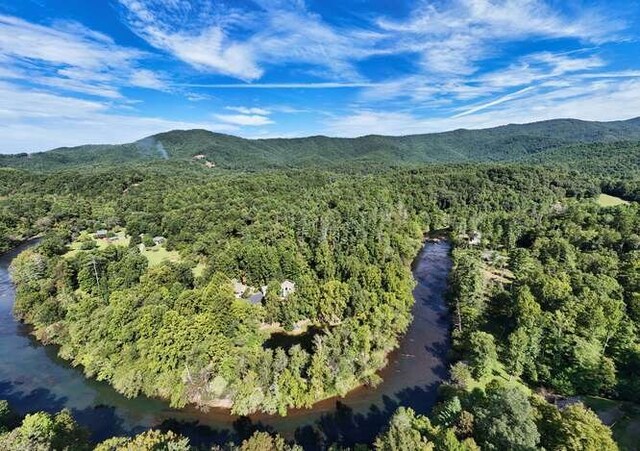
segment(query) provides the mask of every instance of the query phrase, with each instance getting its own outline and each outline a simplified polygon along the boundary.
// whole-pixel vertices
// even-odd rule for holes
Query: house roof
[[[244,293],[245,290],[246,292],[247,286],[239,281],[234,279],[233,282],[234,292],[237,293]]]
[[[259,292],[252,294],[248,299],[250,303],[256,305],[261,304],[262,300],[264,297],[263,293],[262,292]]]

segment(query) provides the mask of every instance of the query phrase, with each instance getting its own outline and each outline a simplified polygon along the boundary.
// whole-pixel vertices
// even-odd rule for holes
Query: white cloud
[[[109,37],[89,30],[77,24],[70,31],[68,22],[64,27],[59,28],[42,26],[30,23],[21,19],[9,16],[0,16],[0,53],[19,58],[27,58],[55,64],[94,69],[100,71],[104,66],[112,68],[125,64],[141,56],[140,51],[128,49],[115,45]]]
[[[182,87],[200,88],[221,89],[331,89],[354,88],[360,88],[375,87],[387,84],[385,83],[355,82],[290,82],[286,83],[248,83],[244,84],[238,83],[204,83],[198,84],[194,83],[178,84]]]
[[[126,11],[127,22],[132,30],[156,48],[169,52],[179,59],[198,69],[227,75],[246,80],[250,80],[260,77],[263,72],[256,63],[251,47],[243,43],[231,40],[223,27],[228,23],[226,19],[216,14],[209,3],[191,4],[187,2],[167,2],[156,0],[120,0]]]
[[[542,52],[524,56],[516,63],[511,64],[508,68],[491,72],[477,78],[477,82],[496,88],[506,88],[524,85],[577,72],[583,72],[602,67],[606,64],[599,56],[595,55],[584,57],[574,57],[570,54],[562,53]]]
[[[487,97],[506,96],[515,88],[524,88],[552,80],[560,80],[567,77],[575,78],[580,77],[589,78],[589,73],[596,69],[601,69],[607,64],[600,56],[593,54],[593,50],[586,49],[580,51],[556,53],[548,52],[540,52],[524,55],[504,68],[495,69],[480,75],[463,76],[449,75],[444,76],[431,74],[408,76],[387,82],[373,84],[365,88],[360,97],[363,102],[378,102],[384,100],[408,100],[423,107],[437,107],[456,102],[477,101],[487,101]],[[620,77],[634,76],[634,71],[619,72]]]
[[[132,72],[129,78],[129,82],[132,86],[145,88],[159,90],[167,90],[168,88],[167,83],[160,78],[155,72],[145,69],[137,69]]]
[[[461,112],[453,116],[454,119],[470,115],[494,106],[510,101],[521,96],[536,88],[532,86],[527,87],[512,93],[510,93],[492,101],[471,107],[472,108],[465,109]]]
[[[261,115],[266,116],[271,114],[271,111],[261,108],[252,107],[234,106],[226,106],[225,109],[238,112],[239,113],[247,115]]]
[[[543,84],[539,89],[524,91],[500,102],[492,102],[465,115],[454,115],[447,117],[431,118],[418,116],[409,112],[390,112],[371,110],[360,110],[348,115],[333,117],[326,122],[326,133],[332,135],[350,137],[373,133],[397,135],[438,132],[462,128],[486,128],[512,123],[525,123],[560,118],[573,118],[599,121],[620,120],[637,117],[640,110],[640,79],[630,79],[623,82],[613,79],[599,79],[586,83],[581,82],[574,84],[570,81],[559,83],[551,82]]]
[[[484,60],[498,56],[507,43],[565,38],[596,44],[620,39],[625,24],[594,8],[584,8],[562,13],[545,0],[457,0],[435,3],[424,0],[415,2],[412,11],[405,19],[363,18],[362,23],[370,22],[367,29],[330,24],[307,8],[303,0],[256,0],[259,9],[239,8],[238,4],[207,1],[121,0],[129,27],[150,43],[201,70],[231,76],[250,83],[193,83],[179,85],[184,87],[214,89],[339,89],[362,88],[360,99],[364,103],[385,100],[406,100],[435,108],[456,101],[481,101],[490,96],[504,95],[506,91],[574,73],[587,71],[604,66],[605,62],[591,51],[587,56],[546,52],[525,55],[505,68],[478,75]],[[420,68],[387,80],[369,81],[359,73],[358,63],[372,57],[387,55],[416,55]],[[255,83],[270,65],[306,67],[306,72],[318,78],[332,80],[324,82],[287,82]]]
[[[182,129],[201,128],[229,133],[239,131],[237,126],[216,122],[191,122],[133,115],[127,115],[112,111],[110,104],[54,94],[42,91],[22,88],[13,84],[0,81],[0,121],[2,125],[2,143],[0,153],[30,152],[50,149],[55,147],[79,145],[89,143],[101,143],[110,144],[134,141],[149,135],[173,129]]]
[[[124,86],[136,86],[163,90],[167,87],[154,72],[139,67],[147,55],[140,51],[118,45],[110,38],[73,22],[60,22],[50,26],[34,24],[15,17],[0,15],[0,55],[4,70],[0,71],[0,78],[9,79],[20,79],[48,88],[113,99],[121,98],[120,89]]]
[[[308,65],[311,71],[322,74],[323,78],[358,80],[362,78],[354,66],[355,62],[377,54],[386,54],[388,50],[376,47],[386,36],[379,33],[348,28],[342,29],[329,25],[319,16],[308,11],[302,1],[258,1],[260,9],[244,10],[229,7],[222,2],[196,1],[167,2],[159,0],[119,0],[125,10],[126,21],[132,30],[153,46],[164,51],[202,71],[226,75],[246,81],[258,80],[263,74],[267,65],[297,64]]]
[[[630,66],[613,69],[603,57],[611,55],[600,44],[621,39],[623,24],[606,13],[588,8],[562,13],[546,0],[454,0],[446,2],[419,0],[410,3],[413,9],[404,19],[357,17],[358,26],[328,22],[307,8],[303,0],[253,0],[249,2],[220,2],[212,0],[119,0],[126,25],[151,45],[199,70],[202,83],[174,83],[169,74],[148,69],[152,54],[120,45],[109,37],[74,22],[55,22],[49,25],[31,23],[18,18],[0,15],[0,117],[10,150],[43,148],[72,143],[131,140],[152,131],[193,126],[237,133],[250,129],[255,135],[271,134],[277,127],[258,127],[274,124],[270,113],[317,112],[314,107],[327,104],[316,100],[285,107],[270,106],[270,102],[292,102],[297,92],[278,93],[278,98],[265,99],[270,93],[257,91],[251,99],[234,92],[234,104],[198,123],[134,116],[136,99],[126,98],[124,88],[133,87],[181,93],[190,101],[211,100],[225,104],[222,90],[276,90],[341,89],[345,101],[337,100],[327,124],[327,133],[348,136],[370,133],[416,133],[462,127],[484,127],[508,122],[547,119],[556,115],[603,119],[637,116],[640,72]],[[365,77],[360,63],[372,57],[403,57],[415,65],[393,66],[394,71],[379,71],[371,80]],[[550,40],[579,51],[527,53],[518,42],[544,44]],[[286,69],[264,82],[255,82],[274,66]],[[203,74],[222,74],[242,81],[222,83]],[[523,52],[515,57],[501,53],[508,47]],[[351,108],[352,114],[336,116],[335,109]],[[195,112],[207,105],[189,105]],[[37,142],[51,137],[51,145]],[[191,73],[180,67],[180,76]],[[418,113],[438,117],[429,120]],[[380,73],[394,74],[386,80]],[[169,109],[162,114],[179,114]]]
[[[560,14],[542,0],[455,0],[448,3],[436,4],[420,1],[406,21],[394,21],[381,19],[377,22],[384,30],[401,34],[404,38],[400,41],[399,49],[403,48],[408,52],[421,54],[423,67],[427,72],[468,75],[476,71],[478,61],[497,54],[500,44],[534,38],[543,39],[571,38],[594,43],[600,43],[618,39],[624,24],[596,11],[584,8],[570,17]]]
[[[262,126],[271,124],[275,123],[272,120],[265,116],[255,114],[251,115],[242,114],[232,115],[216,114],[215,117],[219,120],[226,123],[241,126]]]

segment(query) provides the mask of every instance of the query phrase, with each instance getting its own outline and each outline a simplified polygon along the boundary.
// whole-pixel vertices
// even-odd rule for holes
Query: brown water
[[[408,406],[421,413],[427,413],[434,403],[438,385],[446,376],[446,356],[449,345],[448,329],[449,323],[444,297],[451,265],[448,242],[426,244],[414,263],[415,290],[414,319],[399,348],[389,356],[389,365],[379,373],[384,380],[377,388],[359,388],[340,399],[334,398],[317,403],[313,408],[290,411],[287,417],[260,415],[241,417],[229,415],[227,410],[215,409],[205,413],[192,408],[172,409],[162,401],[141,397],[131,400],[117,393],[108,384],[86,379],[80,370],[57,357],[57,347],[42,346],[28,334],[28,328],[15,320],[11,312],[15,293],[7,271],[12,258],[31,244],[26,244],[0,257],[0,399],[7,399],[20,414],[41,410],[54,412],[66,407],[71,409],[78,421],[90,429],[94,440],[101,440],[110,436],[134,434],[151,427],[170,428],[189,436],[193,444],[223,443],[232,440],[241,440],[257,429],[275,431],[299,442],[307,449],[319,449],[334,442],[346,445],[372,440],[398,406]]]

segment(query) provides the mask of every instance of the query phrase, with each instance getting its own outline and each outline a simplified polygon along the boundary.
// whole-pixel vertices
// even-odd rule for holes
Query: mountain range
[[[463,129],[439,133],[399,136],[370,135],[356,138],[336,138],[321,136],[298,138],[248,139],[202,130],[175,130],[150,136],[132,143],[117,145],[86,145],[53,149],[49,151],[27,154],[0,155],[0,166],[42,171],[95,166],[134,164],[164,160],[189,162],[213,169],[257,170],[270,168],[321,167],[339,167],[345,165],[408,165],[446,163],[514,162],[519,161],[542,162],[548,154],[560,161],[568,156],[562,150],[580,148],[583,154],[589,145],[602,144],[616,150],[619,143],[626,143],[636,151],[640,142],[640,118],[611,122],[594,122],[571,119],[559,119],[520,125],[512,124],[493,128],[474,130]]]

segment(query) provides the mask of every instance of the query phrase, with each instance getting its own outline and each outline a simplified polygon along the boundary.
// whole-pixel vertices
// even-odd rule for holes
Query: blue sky
[[[601,1],[497,0],[252,0],[207,1],[203,0],[0,0],[0,153],[43,150],[64,145],[129,142],[151,134],[176,128],[200,128],[247,137],[326,135],[407,134],[482,127],[563,117],[593,120],[613,120],[640,116],[640,0]]]

